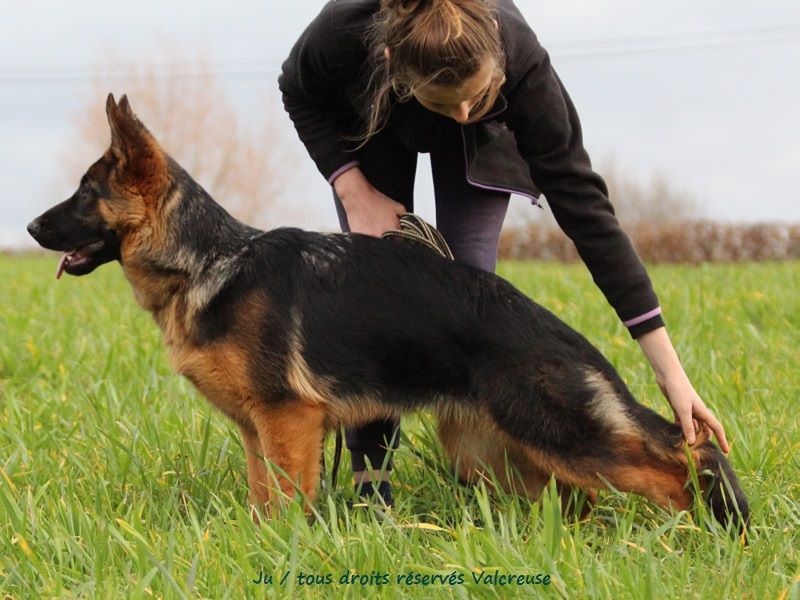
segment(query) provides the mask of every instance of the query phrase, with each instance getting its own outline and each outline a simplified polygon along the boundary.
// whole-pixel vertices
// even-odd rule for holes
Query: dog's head
[[[117,105],[112,94],[108,94],[106,111],[111,131],[111,145],[104,155],[91,166],[83,176],[78,189],[70,198],[50,209],[32,221],[27,228],[34,239],[45,248],[65,252],[59,264],[57,276],[65,272],[72,275],[88,274],[100,265],[113,260],[124,260],[126,247],[140,245],[142,240],[151,234],[155,216],[170,185],[168,158],[153,137],[132,111],[125,95]]]

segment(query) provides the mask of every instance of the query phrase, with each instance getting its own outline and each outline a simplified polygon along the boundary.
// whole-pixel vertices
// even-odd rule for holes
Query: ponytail
[[[495,62],[497,84],[491,93],[496,97],[504,70],[505,61],[492,0],[382,0],[380,9],[368,33],[368,42],[371,52],[371,75],[367,91],[366,129],[357,139],[365,143],[384,126],[393,102],[409,100],[419,86],[429,84],[456,86],[477,73],[487,59]]]

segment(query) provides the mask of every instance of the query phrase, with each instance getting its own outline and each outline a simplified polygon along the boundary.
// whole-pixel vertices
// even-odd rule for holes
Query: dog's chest
[[[246,356],[241,349],[229,344],[212,344],[201,347],[187,343],[169,345],[169,355],[173,368],[179,373],[187,377],[202,394],[216,407],[231,418],[239,422],[247,420],[256,398],[256,393],[252,384]]]

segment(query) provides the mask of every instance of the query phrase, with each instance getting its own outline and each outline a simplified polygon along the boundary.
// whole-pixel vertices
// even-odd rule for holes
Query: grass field
[[[482,598],[544,596],[570,598],[800,598],[800,429],[797,416],[800,394],[800,263],[651,268],[672,336],[697,389],[724,423],[732,445],[731,460],[751,501],[753,526],[748,546],[711,524],[705,511],[670,513],[636,497],[606,492],[585,521],[562,518],[557,497],[549,491],[538,504],[485,493],[485,489],[459,487],[447,469],[428,417],[406,419],[395,475],[397,507],[388,515],[344,506],[352,497],[346,468],[334,493],[321,495],[311,520],[295,504],[282,518],[255,526],[248,515],[244,457],[237,431],[181,378],[170,373],[156,326],[136,305],[118,267],[110,264],[89,277],[54,280],[56,257],[0,258],[0,598],[78,597],[117,598],[365,597]],[[641,401],[670,414],[636,344],[631,341],[581,266],[512,263],[503,265],[500,273],[584,333],[604,351]],[[508,580],[509,575],[534,576],[528,583]]]

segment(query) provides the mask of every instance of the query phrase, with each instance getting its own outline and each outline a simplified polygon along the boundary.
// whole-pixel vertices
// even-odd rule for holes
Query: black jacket
[[[506,58],[506,79],[497,103],[481,122],[465,125],[426,110],[414,100],[393,106],[387,125],[409,148],[424,152],[433,150],[449,128],[459,128],[467,164],[465,175],[470,183],[501,188],[537,198],[541,189],[559,225],[572,240],[595,281],[634,337],[663,325],[657,299],[643,265],[616,219],[603,179],[593,171],[583,143],[580,124],[574,106],[535,35],[511,0],[497,1],[497,17]],[[370,61],[364,36],[380,0],[335,0],[327,3],[296,43],[283,65],[279,83],[284,105],[312,159],[326,179],[355,158],[349,137],[362,132]]]

